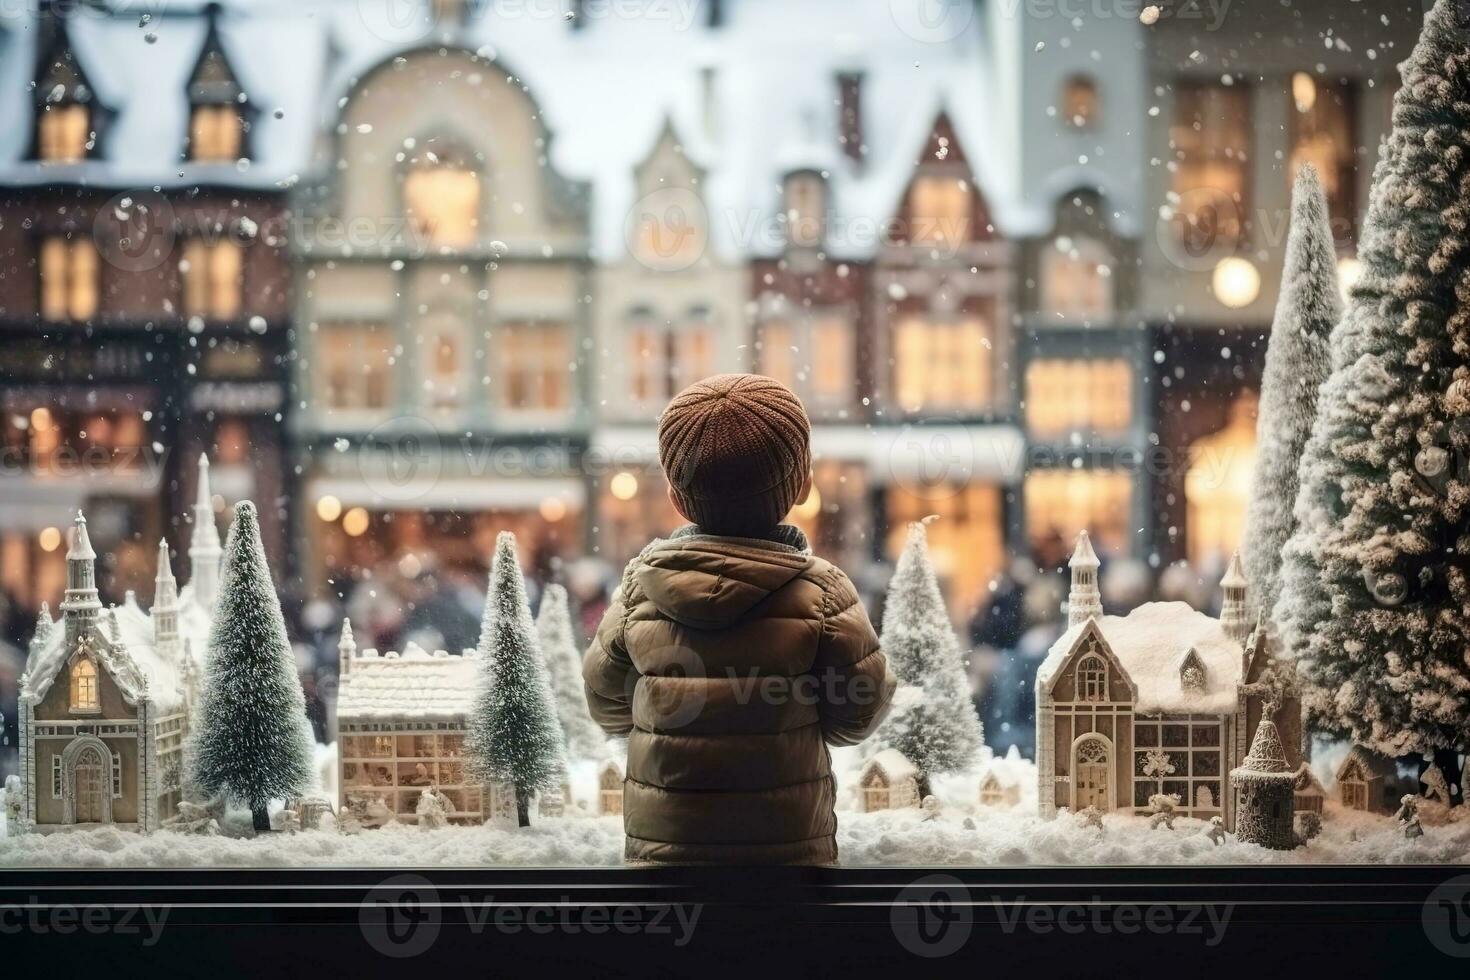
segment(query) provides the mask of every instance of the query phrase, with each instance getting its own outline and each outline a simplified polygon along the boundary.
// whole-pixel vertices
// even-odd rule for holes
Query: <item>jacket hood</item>
[[[643,554],[635,574],[639,587],[660,612],[678,624],[697,629],[720,629],[739,621],[761,602],[805,571],[813,560],[809,551],[773,541],[684,533],[650,546]]]

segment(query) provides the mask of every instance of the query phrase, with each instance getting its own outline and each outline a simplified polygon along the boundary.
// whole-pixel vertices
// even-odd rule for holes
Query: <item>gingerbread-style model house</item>
[[[163,541],[160,546],[152,610],[144,612],[130,593],[122,606],[103,610],[96,586],[96,559],[84,515],[77,514],[66,558],[67,580],[58,623],[44,608],[30,647],[20,689],[18,722],[21,766],[20,829],[43,832],[104,825],[150,832],[173,814],[182,794],[183,745],[197,694],[219,577],[221,549],[208,482],[207,460],[202,458],[190,549],[192,581],[180,591]]]
[[[1276,639],[1264,621],[1251,630],[1247,614],[1247,585],[1236,555],[1223,578],[1224,602],[1218,620],[1179,602],[1148,602],[1125,616],[1105,616],[1097,580],[1098,560],[1084,531],[1070,560],[1069,629],[1055,642],[1039,671],[1036,683],[1039,809],[1048,817],[1063,808],[1151,813],[1150,798],[1161,793],[1179,796],[1177,813],[1206,820],[1219,815],[1227,828],[1234,829],[1234,796],[1226,779],[1248,754],[1248,740],[1269,712],[1292,772],[1300,766],[1301,707],[1286,666],[1275,659]]]

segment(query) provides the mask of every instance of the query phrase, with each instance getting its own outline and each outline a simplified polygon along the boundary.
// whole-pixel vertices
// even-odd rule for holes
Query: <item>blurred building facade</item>
[[[166,6],[152,23],[90,9],[70,14],[83,45],[60,56],[40,37],[70,29],[60,16],[12,19],[1,117],[19,124],[4,159],[5,325],[28,355],[5,363],[7,441],[35,441],[14,420],[104,399],[160,414],[123,427],[129,439],[168,446],[180,462],[207,445],[225,496],[226,434],[245,448],[239,496],[285,497],[291,561],[309,591],[322,593],[384,560],[479,566],[498,528],[516,529],[536,565],[587,554],[619,563],[676,523],[656,463],[656,414],[672,393],[709,372],[755,369],[793,385],[813,415],[817,494],[791,518],[858,577],[893,554],[906,521],[939,513],[930,538],[958,611],[974,606],[1011,552],[1059,566],[1076,531],[1088,527],[1104,557],[1215,562],[1235,543],[1253,445],[1253,401],[1274,299],[1294,167],[1310,159],[1327,175],[1347,270],[1400,61],[1416,34],[1421,5],[1321,4],[1321,11],[1170,7],[1149,27],[1123,5],[1065,17],[1055,5],[949,3],[936,21],[913,4],[702,0],[685,5],[515,5],[427,0],[420,6],[322,1],[292,5]],[[234,256],[181,241],[148,273],[103,255],[89,302],[87,260],[65,237],[116,242],[107,209],[129,218],[154,185],[177,219],[205,209],[219,226],[255,228]],[[8,499],[0,505],[7,575],[23,575],[51,525]],[[175,509],[129,479],[138,507],[159,516]],[[141,72],[164,112],[128,88]],[[235,163],[192,160],[194,144]],[[73,163],[36,156],[68,145]],[[48,507],[74,506],[42,484]]]

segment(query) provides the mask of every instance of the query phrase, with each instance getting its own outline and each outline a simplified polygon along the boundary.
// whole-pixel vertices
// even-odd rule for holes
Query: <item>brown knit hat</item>
[[[721,374],[696,382],[674,397],[660,418],[658,432],[660,461],[674,496],[685,515],[706,531],[723,535],[760,536],[777,526],[795,503],[811,468],[809,420],[799,397],[775,379],[751,374]]]

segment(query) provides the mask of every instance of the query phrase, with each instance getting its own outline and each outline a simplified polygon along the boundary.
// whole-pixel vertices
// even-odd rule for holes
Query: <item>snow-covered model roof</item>
[[[877,752],[864,767],[864,774],[876,768],[886,779],[890,785],[904,779],[916,777],[918,770],[903,753],[896,749],[888,748]]]
[[[751,0],[727,5],[720,27],[706,26],[703,5],[650,3],[638,16],[599,16],[589,7],[579,26],[556,16],[472,12],[464,26],[435,24],[429,2],[388,15],[348,0],[229,0],[216,20],[218,42],[252,112],[247,162],[226,164],[188,162],[189,81],[210,31],[206,6],[196,0],[162,0],[144,25],[133,8],[79,7],[65,27],[73,52],[111,118],[99,132],[95,158],[72,164],[43,164],[26,159],[34,128],[33,79],[41,35],[34,9],[0,15],[10,26],[8,55],[0,64],[0,180],[11,185],[76,180],[96,186],[189,186],[200,183],[266,189],[332,172],[342,100],[377,67],[441,47],[474,53],[487,63],[486,82],[508,73],[527,86],[551,135],[549,163],[559,174],[593,185],[593,242],[603,258],[625,253],[625,221],[635,202],[634,168],[647,159],[665,126],[672,124],[690,158],[708,172],[701,186],[715,249],[725,255],[781,251],[781,237],[750,231],[749,215],[763,227],[782,213],[780,179],[792,170],[813,169],[827,176],[831,222],[826,250],[837,258],[863,258],[878,249],[882,236],[837,226],[893,217],[939,117],[947,118],[1000,234],[1026,236],[1051,227],[1054,200],[1024,200],[1019,138],[996,138],[1015,122],[1001,97],[1015,40],[977,14],[940,39],[923,30],[895,30],[895,19],[923,18],[915,0]],[[856,163],[840,151],[835,101],[838,75],[860,74],[864,160]],[[1113,203],[1121,218],[1132,201]],[[1072,174],[1067,189],[1086,181]]]
[[[1361,745],[1354,745],[1337,768],[1334,778],[1338,784],[1346,779],[1367,779],[1375,777],[1395,778],[1397,774],[1396,762]]]
[[[336,713],[340,721],[371,722],[418,721],[461,722],[471,713],[476,689],[477,657],[472,649],[456,656],[440,649],[431,653],[410,642],[401,653],[393,651],[381,654],[371,648],[351,659],[349,671],[342,678]]]
[[[1235,711],[1242,668],[1242,647],[1226,633],[1220,622],[1181,602],[1155,602],[1140,606],[1125,616],[1106,616],[1073,626],[1054,643],[1038,672],[1037,683],[1049,690],[1065,667],[1092,636],[1096,636],[1137,690],[1136,711],[1146,714],[1175,713],[1223,714]],[[1186,682],[1184,667],[1196,659],[1203,672],[1198,686]]]

